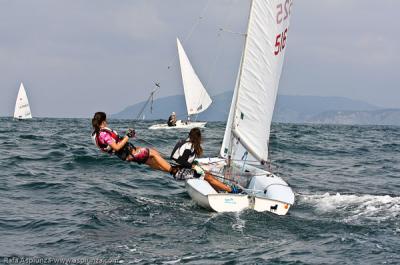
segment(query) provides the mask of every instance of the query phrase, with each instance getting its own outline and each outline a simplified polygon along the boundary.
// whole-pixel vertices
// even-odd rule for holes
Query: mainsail
[[[32,118],[31,112],[30,108],[29,103],[25,89],[23,85],[23,83],[21,83],[16,101],[14,114],[14,118],[19,119],[27,119]]]
[[[240,67],[221,151],[221,156],[237,160],[257,161],[262,163],[268,160],[268,149],[270,129],[284,57],[292,0],[253,0],[251,6],[246,39]]]
[[[209,107],[212,102],[210,97],[199,79],[192,66],[178,38],[177,41],[178,51],[179,57],[182,77],[185,97],[187,110],[188,115],[198,114],[204,111]]]

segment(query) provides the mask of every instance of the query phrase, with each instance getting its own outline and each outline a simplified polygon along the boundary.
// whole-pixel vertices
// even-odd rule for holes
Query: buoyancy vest
[[[193,147],[193,144],[188,139],[184,140],[180,140],[175,146],[171,154],[170,158],[177,162],[178,164],[188,168],[191,168],[193,162],[196,157],[195,151]]]
[[[100,129],[99,133],[93,132],[92,135],[92,139],[94,143],[101,151],[109,153],[113,153],[113,149],[107,144],[105,144],[101,143],[99,138],[100,134],[100,132],[104,132],[110,135],[116,142],[117,143],[121,140],[117,132],[107,127],[105,127]]]
[[[171,127],[172,126],[176,126],[176,116],[175,118],[171,115],[168,120],[167,125]]]

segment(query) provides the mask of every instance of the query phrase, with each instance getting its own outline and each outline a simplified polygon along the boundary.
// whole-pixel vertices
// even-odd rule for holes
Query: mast
[[[249,28],[250,24],[250,20],[252,15],[252,11],[254,0],[251,0],[250,5],[247,28],[245,36],[245,40],[244,44],[243,53],[241,57],[241,63],[240,61],[239,71],[237,79],[238,80],[235,89],[235,94],[234,92],[235,97],[233,101],[232,102],[233,106],[236,106],[238,99],[239,90],[241,81],[242,71],[243,70],[242,66],[244,61],[246,48],[247,47],[248,37]],[[232,157],[233,153],[232,149],[233,145],[234,137],[231,137],[231,142],[229,146],[230,147],[228,151],[229,157]],[[231,131],[234,127],[235,122],[236,118],[236,115],[233,115],[231,126]]]
[[[292,0],[252,0],[249,15],[246,37],[233,97],[221,152],[221,156],[225,158],[230,156],[235,160],[244,160],[248,162],[263,163],[268,160],[269,141],[272,119],[284,58]]]

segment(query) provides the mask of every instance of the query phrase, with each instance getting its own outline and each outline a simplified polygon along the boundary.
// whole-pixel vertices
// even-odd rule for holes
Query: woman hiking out
[[[173,150],[170,158],[179,164],[184,169],[180,169],[174,176],[175,179],[182,180],[190,178],[198,178],[204,175],[204,180],[206,180],[212,187],[218,191],[225,191],[231,193],[237,193],[241,191],[235,186],[231,187],[225,184],[218,180],[210,174],[204,171],[195,161],[195,159],[200,157],[203,153],[203,149],[201,145],[202,138],[201,137],[201,132],[199,128],[193,128],[189,133],[188,138],[184,140],[180,140],[176,145]]]
[[[103,112],[96,112],[92,120],[93,131],[92,138],[97,147],[102,151],[110,154],[114,154],[122,160],[136,162],[140,164],[146,164],[155,169],[171,173],[172,175],[176,174],[177,168],[172,166],[154,149],[147,148],[143,147],[135,146],[129,142],[129,138],[133,138],[136,132],[132,129],[128,129],[127,133],[122,138],[113,130],[107,127],[107,123],[106,114]]]

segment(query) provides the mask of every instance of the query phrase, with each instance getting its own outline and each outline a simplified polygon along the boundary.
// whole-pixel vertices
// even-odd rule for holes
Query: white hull
[[[252,209],[259,212],[263,212],[267,211],[279,215],[286,215],[291,206],[294,204],[295,197],[293,191],[283,179],[269,172],[249,165],[245,165],[244,169],[254,174],[254,176],[250,176],[249,184],[245,187],[245,192],[241,194],[218,193],[213,189],[209,183],[201,179],[190,179],[186,181],[186,188],[188,193],[195,202],[202,207],[218,212],[238,212],[247,209]],[[218,158],[207,158],[198,160],[202,167],[216,175],[220,174],[225,164],[225,160]]]
[[[249,165],[250,162],[259,164],[268,161],[269,148],[268,149],[272,118],[284,59],[287,34],[289,27],[291,1],[280,1],[252,0],[244,46],[228,119],[220,154],[221,158],[210,158],[198,160],[205,170],[228,184],[234,184],[244,190],[239,194],[217,193],[206,181],[199,179],[190,179],[186,181],[187,190],[193,200],[203,207],[219,212],[235,212],[250,209],[262,212],[266,211],[281,215],[285,215],[296,200],[293,191],[283,179],[265,170]],[[225,163],[227,159],[231,160],[230,164]]]
[[[166,124],[156,124],[149,127],[149,129],[155,130],[158,129],[191,129],[196,127],[203,128],[204,128],[207,122],[187,122],[179,120],[176,122],[176,126],[169,126]]]

